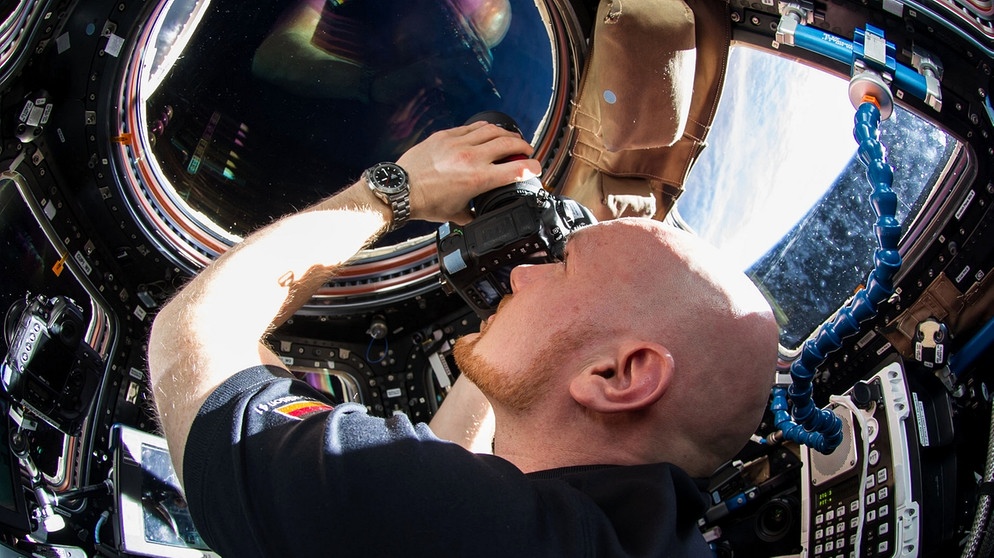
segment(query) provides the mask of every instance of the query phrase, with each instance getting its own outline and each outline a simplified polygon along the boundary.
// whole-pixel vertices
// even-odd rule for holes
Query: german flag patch
[[[285,416],[296,419],[301,420],[315,413],[333,410],[332,406],[318,401],[307,399],[303,399],[275,407],[272,410]]]

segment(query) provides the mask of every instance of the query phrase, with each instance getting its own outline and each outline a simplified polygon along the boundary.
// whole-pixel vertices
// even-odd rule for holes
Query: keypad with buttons
[[[857,485],[854,478],[833,487],[830,496],[821,492],[815,500],[821,500],[822,504],[814,514],[815,528],[810,532],[813,536],[810,547],[815,558],[825,557],[848,556],[855,551],[855,538],[860,522]],[[895,544],[893,533],[896,526],[891,511],[893,507],[890,486],[875,484],[873,489],[866,490],[863,501],[863,510],[862,521],[863,526],[861,552],[861,556],[889,556]],[[885,466],[871,472],[875,475],[882,470],[884,475],[890,474]]]
[[[818,486],[812,486],[811,511],[812,524],[808,532],[808,547],[813,558],[855,557],[857,532],[862,522],[860,557],[891,557],[898,546],[895,539],[897,529],[893,498],[893,466],[887,421],[878,419],[878,432],[869,449],[873,459],[867,461],[867,473],[865,479],[861,479],[863,464],[862,460],[849,471]],[[860,504],[860,489],[862,485],[862,508]],[[858,425],[853,426],[858,438]],[[862,449],[862,440],[856,446]],[[859,456],[860,461],[868,456]]]

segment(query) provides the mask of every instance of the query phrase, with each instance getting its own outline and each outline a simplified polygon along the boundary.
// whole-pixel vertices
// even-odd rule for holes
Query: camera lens
[[[53,325],[53,333],[55,333],[63,344],[69,347],[74,347],[80,342],[80,333],[76,323],[71,320],[66,318]]]
[[[66,347],[74,347],[79,344],[83,333],[83,316],[74,302],[67,298],[63,297],[56,297],[53,312],[54,318],[51,323],[50,329],[52,334],[58,338]]]
[[[776,498],[766,503],[757,513],[756,524],[756,535],[762,540],[768,542],[776,542],[784,538],[790,530],[794,522],[794,510],[790,502],[781,498]]]
[[[11,305],[6,314],[4,324],[4,335],[5,341],[8,347],[12,344],[14,335],[21,316],[28,303],[25,299],[19,299]]]
[[[463,125],[468,125],[475,122],[482,121],[490,123],[521,135],[521,131],[516,122],[513,118],[505,113],[498,111],[483,111],[474,115],[467,120]]]
[[[518,199],[538,196],[540,192],[545,191],[537,179],[528,179],[530,180],[515,183],[497,188],[479,195],[473,198],[473,206],[478,216],[488,213],[509,204]]]

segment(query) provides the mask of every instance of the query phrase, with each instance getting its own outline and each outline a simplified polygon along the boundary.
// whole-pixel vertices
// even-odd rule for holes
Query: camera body
[[[102,359],[83,339],[86,326],[83,311],[71,298],[60,296],[48,297],[37,295],[14,304],[8,312],[5,322],[5,334],[9,348],[0,370],[0,383],[13,404],[20,405],[65,434],[77,436],[87,415],[102,372]]]
[[[511,293],[510,270],[520,264],[562,261],[568,236],[577,229],[597,222],[592,213],[576,201],[546,192],[537,178],[501,187],[478,197],[473,202],[476,218],[464,227],[450,222],[438,229],[437,242],[443,285],[447,293],[457,292],[482,320],[494,313],[503,296]]]

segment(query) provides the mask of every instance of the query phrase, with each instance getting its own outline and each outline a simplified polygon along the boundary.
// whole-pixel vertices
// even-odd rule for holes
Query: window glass
[[[5,277],[0,286],[0,311],[4,317],[15,303],[24,302],[26,297],[40,294],[47,297],[66,296],[72,299],[82,307],[84,312],[84,322],[89,323],[91,316],[90,296],[64,263],[64,259],[50,242],[25,203],[13,181],[0,178],[0,269],[4,269]],[[5,335],[0,341],[0,359],[7,353],[9,348]]]
[[[152,21],[158,31],[148,39],[143,63],[147,68],[140,84],[152,162],[171,202],[202,228],[230,243],[280,216],[320,200],[357,179],[364,169],[380,161],[393,161],[410,146],[438,130],[460,125],[477,112],[496,109],[514,116],[528,140],[534,140],[548,120],[554,92],[553,38],[546,5],[532,0],[298,0],[247,5],[239,0],[174,0]],[[404,231],[407,238],[434,231],[433,226],[415,224]]]
[[[783,347],[795,348],[862,285],[873,266],[873,253],[878,245],[872,229],[876,219],[868,202],[872,190],[855,155],[857,147],[852,132],[854,110],[848,98],[847,80],[755,48],[734,46],[723,93],[706,149],[687,180],[686,191],[677,204],[678,215],[695,231],[726,252],[760,287],[777,313]],[[957,146],[956,140],[925,120],[897,106],[893,116],[880,124],[880,136],[895,172],[893,188],[899,199],[897,217],[906,231]]]

